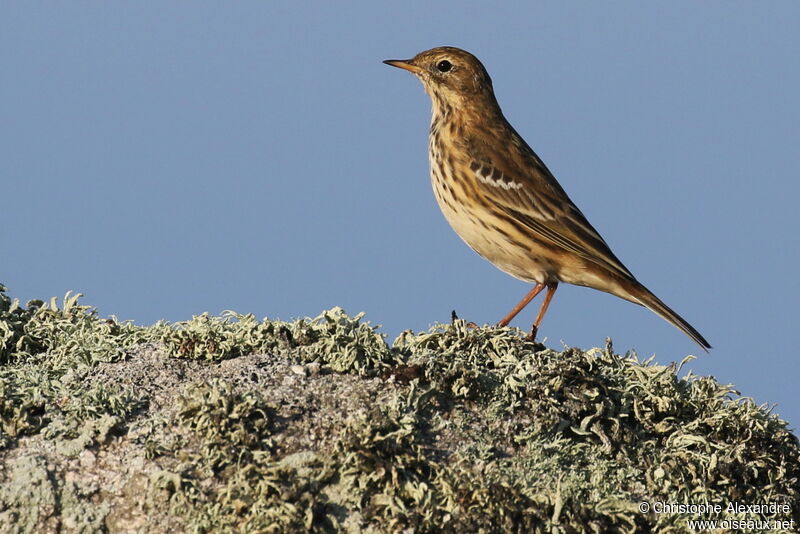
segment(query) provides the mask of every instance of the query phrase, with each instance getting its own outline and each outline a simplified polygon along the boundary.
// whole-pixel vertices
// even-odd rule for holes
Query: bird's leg
[[[526,307],[530,302],[534,298],[545,288],[545,284],[541,283],[537,283],[531,290],[497,325],[504,327],[508,325],[520,311]]]
[[[540,325],[556,290],[559,282],[551,282],[547,284],[547,292],[541,306],[536,318],[532,326],[528,339],[534,341]]]

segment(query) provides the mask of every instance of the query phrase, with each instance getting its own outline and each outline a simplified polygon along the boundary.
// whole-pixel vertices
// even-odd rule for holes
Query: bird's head
[[[466,102],[481,100],[486,97],[494,98],[491,79],[485,68],[475,56],[463,50],[453,47],[438,47],[417,54],[414,58],[407,60],[385,60],[386,64],[412,72],[420,79],[427,93],[431,96],[436,104],[438,100],[453,107],[462,107]]]

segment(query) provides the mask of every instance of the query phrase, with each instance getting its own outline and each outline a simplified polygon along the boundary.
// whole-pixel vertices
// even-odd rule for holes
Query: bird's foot
[[[529,341],[535,341],[536,335],[537,335],[538,327],[534,324],[531,328],[531,332],[527,335],[525,339]]]

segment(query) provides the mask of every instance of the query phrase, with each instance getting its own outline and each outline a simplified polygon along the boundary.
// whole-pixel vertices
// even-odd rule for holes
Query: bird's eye
[[[443,60],[439,62],[438,62],[436,66],[436,67],[439,71],[444,73],[449,71],[452,69],[453,65],[447,60]]]

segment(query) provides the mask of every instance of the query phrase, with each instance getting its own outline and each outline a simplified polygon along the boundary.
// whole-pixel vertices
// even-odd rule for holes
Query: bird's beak
[[[406,70],[418,75],[423,73],[425,70],[411,62],[413,60],[386,60],[382,63],[392,66]]]

